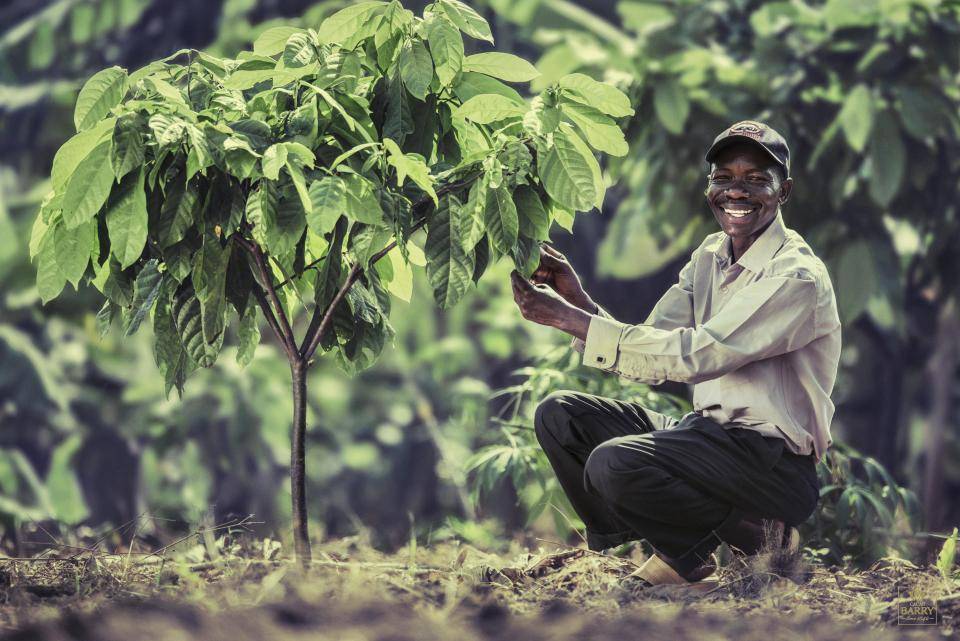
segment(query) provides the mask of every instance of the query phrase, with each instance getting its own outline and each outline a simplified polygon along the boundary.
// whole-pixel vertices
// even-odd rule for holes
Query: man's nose
[[[739,181],[733,185],[732,185],[725,190],[724,194],[727,198],[734,199],[744,199],[749,197],[748,192],[744,189]]]

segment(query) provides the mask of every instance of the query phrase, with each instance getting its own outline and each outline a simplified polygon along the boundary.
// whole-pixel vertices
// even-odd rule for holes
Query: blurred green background
[[[639,323],[673,281],[692,248],[717,227],[704,202],[704,150],[719,130],[741,118],[763,119],[791,141],[796,185],[784,221],[804,236],[830,268],[844,325],[840,376],[833,392],[835,453],[821,467],[825,506],[808,525],[808,536],[826,557],[868,559],[893,551],[917,555],[960,518],[960,420],[958,410],[960,198],[960,8],[938,0],[582,2],[559,0],[494,0],[469,3],[491,21],[497,48],[534,60],[543,74],[529,88],[536,93],[564,73],[579,71],[615,84],[630,94],[637,115],[621,122],[632,151],[624,158],[604,161],[608,193],[602,212],[579,216],[572,231],[556,227],[551,237],[579,271],[592,297],[622,321]],[[114,63],[132,70],[186,46],[232,56],[265,29],[280,24],[314,25],[347,3],[294,0],[8,0],[0,9],[0,528],[4,553],[33,554],[37,543],[112,531],[115,542],[129,540],[131,527],[149,541],[162,542],[201,523],[255,515],[258,533],[285,536],[289,515],[289,375],[283,355],[267,340],[243,371],[228,357],[189,380],[183,399],[165,398],[146,329],[129,339],[96,334],[97,294],[86,287],[41,307],[26,247],[56,149],[73,133],[72,107],[83,80]],[[310,513],[316,536],[362,535],[378,546],[395,547],[417,535],[427,542],[453,536],[493,548],[512,535],[568,537],[574,520],[531,436],[532,407],[550,390],[572,388],[629,398],[678,416],[689,409],[690,388],[682,384],[645,387],[580,368],[564,334],[524,322],[513,304],[506,263],[500,264],[454,311],[437,311],[422,273],[417,273],[412,301],[392,306],[397,339],[374,367],[351,379],[329,361],[312,370],[308,458]],[[403,3],[419,13],[423,2]]]

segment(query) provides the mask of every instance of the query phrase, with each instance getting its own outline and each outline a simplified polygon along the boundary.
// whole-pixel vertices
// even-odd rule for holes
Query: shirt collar
[[[782,212],[778,210],[776,217],[738,260],[737,264],[753,272],[759,272],[781,247],[786,237],[786,230],[782,216]],[[707,249],[715,254],[718,261],[729,264],[731,257],[731,248],[730,237],[721,231],[717,238]]]

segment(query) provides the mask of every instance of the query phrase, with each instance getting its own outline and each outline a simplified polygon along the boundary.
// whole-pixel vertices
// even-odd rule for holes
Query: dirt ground
[[[624,558],[604,556],[586,550],[547,545],[497,556],[465,545],[448,544],[406,549],[392,555],[382,554],[354,539],[331,542],[315,549],[313,567],[305,573],[280,555],[275,541],[248,542],[203,561],[203,549],[175,558],[139,554],[59,553],[60,559],[0,560],[0,639],[130,641],[174,640],[323,639],[385,641],[503,639],[540,640],[638,638],[681,640],[735,639],[739,641],[799,639],[938,639],[960,637],[960,585],[942,580],[935,570],[888,558],[863,571],[829,568],[770,552],[744,561],[731,557],[717,573],[717,584],[706,594],[668,588],[636,589],[622,580],[643,558],[639,552]],[[915,604],[936,610],[936,624],[907,626],[897,621]]]

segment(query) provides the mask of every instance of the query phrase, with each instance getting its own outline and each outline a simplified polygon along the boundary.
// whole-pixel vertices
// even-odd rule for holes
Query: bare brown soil
[[[739,641],[793,639],[940,639],[958,636],[960,617],[960,585],[941,579],[935,570],[887,558],[864,571],[827,568],[770,554],[721,566],[716,586],[707,595],[671,588],[635,589],[622,581],[640,559],[605,557],[582,549],[556,548],[502,555],[489,554],[468,546],[443,545],[384,555],[353,540],[327,543],[315,550],[316,564],[305,574],[267,545],[250,545],[218,560],[201,562],[120,555],[80,555],[73,559],[0,561],[0,626],[6,639],[95,639],[103,641],[301,639],[469,641],[475,639],[735,639]],[[912,598],[937,609],[938,624],[926,626],[898,625],[898,615]]]

